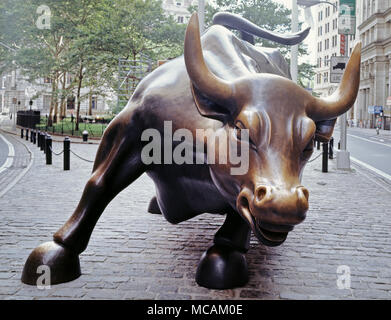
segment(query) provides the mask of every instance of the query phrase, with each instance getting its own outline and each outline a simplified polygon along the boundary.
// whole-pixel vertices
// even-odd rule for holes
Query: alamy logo
[[[350,289],[351,285],[351,276],[350,267],[346,265],[340,265],[339,267],[338,265],[337,272],[338,275],[337,280],[337,288],[342,290],[345,289]]]
[[[51,12],[50,8],[46,5],[40,5],[37,9],[36,13],[40,15],[37,20],[36,23],[37,28],[42,30],[43,29],[50,29],[51,27]]]
[[[196,139],[194,139],[193,134],[190,130],[183,128],[177,130],[173,133],[171,121],[164,121],[163,142],[160,130],[152,128],[144,130],[141,136],[141,141],[148,142],[143,148],[141,154],[141,160],[145,165],[156,164],[230,164],[230,173],[233,175],[242,175],[248,173],[249,163],[249,133],[247,129],[242,129],[240,135],[240,142],[236,140],[232,142],[231,136],[235,134],[234,129],[226,130],[222,128],[220,130],[206,129],[196,129]],[[172,147],[175,142],[175,148]]]
[[[37,269],[37,274],[41,274],[37,279],[37,280],[36,284],[38,289],[43,290],[52,288],[51,287],[51,271],[49,266],[45,265],[40,265]]]

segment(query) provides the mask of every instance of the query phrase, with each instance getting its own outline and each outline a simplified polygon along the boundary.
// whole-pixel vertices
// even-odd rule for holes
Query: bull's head
[[[278,245],[284,242],[288,233],[296,225],[304,220],[308,209],[309,192],[301,183],[301,176],[305,165],[313,151],[313,142],[317,131],[316,123],[325,120],[334,119],[348,110],[355,101],[359,85],[361,44],[356,45],[348,64],[340,86],[333,95],[324,99],[315,97],[289,79],[269,74],[256,74],[229,81],[219,78],[208,69],[203,57],[197,15],[193,14],[187,27],[185,42],[185,62],[192,85],[193,95],[199,112],[204,116],[222,121],[224,125],[222,129],[229,133],[230,143],[248,143],[241,140],[241,130],[248,129],[250,138],[249,169],[246,174],[237,176],[230,175],[229,165],[211,165],[211,174],[218,189],[238,210],[244,219],[248,222],[257,238],[266,245]]]

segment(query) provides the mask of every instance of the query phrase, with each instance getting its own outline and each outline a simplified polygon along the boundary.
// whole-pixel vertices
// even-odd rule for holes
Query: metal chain
[[[71,150],[69,151],[74,154],[76,156],[82,160],[86,161],[87,162],[93,163],[95,161],[93,160],[89,160],[82,157],[78,155],[74,152]]]
[[[64,151],[64,150],[59,153],[54,152],[52,149],[52,147],[49,147],[52,153],[56,155],[57,156],[61,155]]]
[[[322,151],[319,155],[312,159],[307,161],[307,163],[313,162],[314,161],[320,157],[323,153]]]

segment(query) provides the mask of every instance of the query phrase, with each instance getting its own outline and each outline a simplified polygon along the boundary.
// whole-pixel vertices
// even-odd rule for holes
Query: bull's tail
[[[310,31],[310,27],[302,31],[301,32],[283,35],[271,32],[267,30],[261,28],[256,25],[248,20],[238,15],[226,12],[222,12],[214,15],[213,20],[213,24],[222,25],[230,29],[234,29],[240,31],[242,34],[242,39],[254,44],[254,36],[256,36],[279,43],[285,45],[295,45],[300,43],[306,38]]]

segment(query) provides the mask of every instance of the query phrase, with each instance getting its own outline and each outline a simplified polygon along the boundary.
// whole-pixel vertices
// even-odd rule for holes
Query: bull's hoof
[[[197,269],[196,276],[196,282],[201,286],[212,289],[229,289],[245,285],[248,281],[248,269],[246,259],[244,254],[227,246],[219,245],[212,245],[202,256]]]
[[[161,213],[157,200],[156,196],[154,196],[150,201],[148,209],[148,212],[154,214],[161,214]]]
[[[62,283],[76,279],[81,275],[80,264],[78,255],[61,245],[55,242],[46,242],[33,250],[26,261],[23,271],[21,279],[23,283],[31,285],[37,285],[37,280],[47,272],[50,274],[50,283],[44,283],[47,285]],[[44,269],[46,265],[48,268]]]

